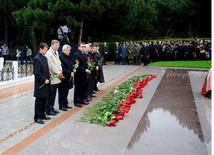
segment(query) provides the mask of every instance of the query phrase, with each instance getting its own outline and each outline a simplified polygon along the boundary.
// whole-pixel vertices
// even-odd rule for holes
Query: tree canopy
[[[57,28],[61,25],[67,25],[71,30],[70,37],[72,41],[77,43],[81,41],[114,41],[120,38],[129,39],[142,39],[170,37],[211,37],[211,0],[200,1],[198,0],[119,0],[121,1],[113,0],[8,0],[6,1],[0,0],[0,20],[2,24],[0,26],[4,31],[0,32],[0,41],[16,45],[28,44],[35,47],[39,41],[49,41],[57,37]],[[12,30],[16,32],[15,34],[7,30]]]

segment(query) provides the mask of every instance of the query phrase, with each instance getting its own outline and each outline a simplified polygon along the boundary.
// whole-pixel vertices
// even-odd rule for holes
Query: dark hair
[[[81,42],[81,44],[80,42],[78,46],[80,47],[81,45],[85,45],[85,42]]]
[[[46,43],[42,42],[39,44],[39,48],[43,49],[46,48],[44,47],[49,48],[49,47]]]
[[[93,47],[99,47],[99,43],[95,42],[94,44],[93,42]]]

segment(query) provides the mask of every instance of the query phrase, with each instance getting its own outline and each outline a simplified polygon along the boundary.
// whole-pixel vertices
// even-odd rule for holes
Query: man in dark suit
[[[35,57],[33,63],[33,72],[35,77],[34,84],[34,97],[36,98],[35,101],[35,111],[34,120],[35,122],[40,124],[44,124],[44,121],[41,119],[45,119],[48,120],[52,118],[46,116],[45,113],[45,111],[46,101],[50,94],[50,86],[49,82],[50,76],[48,64],[47,59],[45,56],[46,53],[48,49],[48,45],[47,44],[42,42],[39,46],[39,52]]]
[[[80,44],[77,51],[73,56],[73,61],[74,63],[77,59],[79,62],[79,66],[76,70],[76,73],[74,75],[74,86],[75,84],[74,91],[74,105],[77,107],[82,107],[81,103],[82,104],[86,104],[86,102],[84,102],[85,96],[86,98],[86,93],[88,85],[88,79],[89,75],[91,72],[87,67],[87,57],[85,53],[84,52],[85,47],[86,47],[85,43],[80,43]]]
[[[104,58],[103,61],[103,65],[106,65],[107,58],[109,50],[109,49],[106,42],[105,41],[102,47],[103,57]]]
[[[149,64],[150,54],[150,48],[148,42],[144,42],[144,43],[141,49],[141,55],[143,55],[143,60],[144,66],[148,65]]]
[[[88,83],[88,87],[86,93],[86,98],[85,102],[87,102],[93,99],[91,98],[96,96],[94,95],[93,94],[94,87],[95,83],[95,80],[97,76],[97,72],[99,68],[98,69],[98,64],[97,59],[95,55],[95,51],[96,51],[94,47],[93,46],[93,45],[86,44],[86,49],[88,45],[87,53],[88,53],[87,55],[89,59],[90,57],[91,62],[94,64],[94,68],[93,66],[90,71],[91,71],[91,74],[89,74]]]
[[[103,83],[105,82],[103,70],[103,63],[102,65],[103,58],[99,51],[99,45],[98,43],[94,43],[93,45],[95,56],[97,60],[98,65],[97,76],[95,80],[94,89],[94,91],[98,92],[99,90],[97,86],[98,81],[99,83]]]
[[[66,44],[62,46],[62,53],[60,53],[59,57],[62,64],[62,72],[65,78],[61,79],[61,83],[59,85],[59,109],[63,111],[67,111],[67,109],[72,109],[72,107],[68,106],[68,101],[67,97],[70,89],[73,88],[73,78],[74,74],[73,69],[73,63],[71,59],[70,54],[71,46]]]

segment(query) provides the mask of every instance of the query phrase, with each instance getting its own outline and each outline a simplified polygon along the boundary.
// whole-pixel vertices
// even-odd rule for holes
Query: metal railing
[[[4,65],[4,66],[0,72],[0,81],[5,81],[14,80],[14,68],[9,64],[8,64]]]
[[[15,79],[14,75],[15,71],[14,72],[14,67],[12,67],[12,63],[8,63],[7,65],[6,63],[0,71],[0,82],[4,81],[8,81],[13,80]],[[31,64],[18,64],[18,78],[21,78],[31,76],[33,75],[33,65]]]
[[[18,78],[26,77],[29,76],[33,75],[33,68],[32,64],[26,64],[28,65],[25,64],[21,65],[20,63],[18,66]]]

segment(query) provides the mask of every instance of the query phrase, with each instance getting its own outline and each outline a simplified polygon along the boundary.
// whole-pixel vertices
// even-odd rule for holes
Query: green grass
[[[211,68],[211,61],[209,60],[205,60],[207,61],[163,61],[151,63],[147,66],[152,66],[167,67],[173,67],[188,68],[204,68],[208,69]]]

